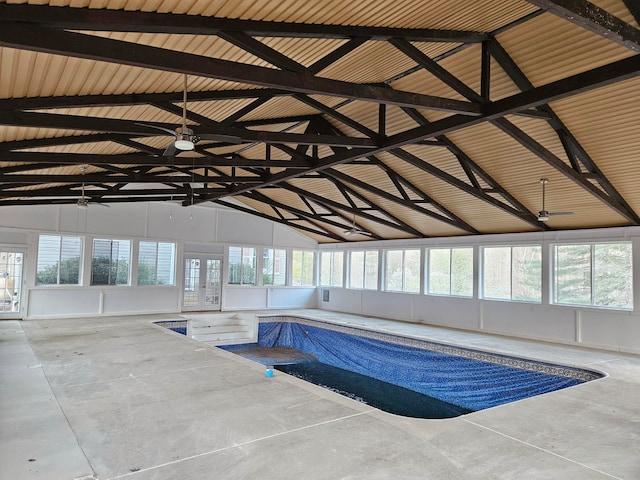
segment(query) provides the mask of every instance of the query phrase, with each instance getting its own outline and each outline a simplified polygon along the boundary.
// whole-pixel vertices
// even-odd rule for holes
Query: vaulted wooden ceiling
[[[640,4],[635,0],[446,0],[299,0],[209,1],[66,0],[0,3],[0,224],[3,206],[76,203],[83,196],[91,203],[138,202],[178,202],[184,206],[213,202],[292,226],[322,243],[636,225],[640,225]],[[183,124],[184,76],[187,81],[186,123],[197,137],[193,152],[175,149],[173,132]],[[539,221],[539,210],[573,212]],[[541,178],[548,179],[543,210]],[[353,227],[368,234],[346,234]]]

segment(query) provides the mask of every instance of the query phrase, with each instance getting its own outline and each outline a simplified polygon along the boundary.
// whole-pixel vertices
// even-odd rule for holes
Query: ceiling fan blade
[[[568,211],[566,212],[549,212],[548,215],[549,216],[568,215],[573,215],[576,213],[572,212],[568,212]]]
[[[373,235],[369,232],[361,230],[353,229],[349,229],[351,230],[345,230],[344,233],[345,235],[349,236],[356,235],[360,235],[371,236]]]
[[[241,138],[237,136],[220,134],[196,134],[202,140],[210,140],[238,144],[242,142]]]
[[[167,147],[162,156],[165,157],[172,157],[176,155],[177,151],[176,147],[175,146],[175,142],[171,142],[171,144]]]
[[[141,123],[136,123],[138,122],[134,123],[137,125],[155,129],[163,131],[175,137],[176,136],[176,132],[160,126],[147,124]]]

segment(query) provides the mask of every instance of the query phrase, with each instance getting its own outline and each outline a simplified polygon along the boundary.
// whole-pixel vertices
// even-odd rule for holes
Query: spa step
[[[217,325],[196,326],[190,327],[190,332],[193,337],[203,335],[222,333],[233,331],[234,332],[248,332],[250,328],[248,325],[240,324],[219,324]]]
[[[229,331],[197,335],[192,335],[192,338],[201,342],[211,345],[224,345],[240,343],[245,343],[253,341],[248,335],[248,333],[245,329],[244,331]]]

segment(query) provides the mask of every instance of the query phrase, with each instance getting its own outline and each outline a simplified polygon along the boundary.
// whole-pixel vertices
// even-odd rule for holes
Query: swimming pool
[[[320,385],[392,413],[423,418],[446,418],[496,406],[587,382],[605,376],[599,372],[473,349],[297,316],[259,316],[258,342],[253,344],[229,345],[222,348]],[[162,325],[176,331],[186,325],[171,322]],[[422,399],[412,393],[427,397]]]
[[[520,358],[391,334],[293,316],[260,317],[258,347],[289,347],[314,356],[318,362],[370,377],[435,398],[472,411],[480,410],[568,387],[602,377],[601,373],[584,369]]]

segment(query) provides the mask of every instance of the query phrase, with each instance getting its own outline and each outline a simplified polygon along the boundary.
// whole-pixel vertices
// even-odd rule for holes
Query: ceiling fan
[[[371,236],[373,235],[369,232],[364,230],[359,229],[356,227],[355,218],[355,213],[353,217],[352,227],[349,229],[344,231],[344,234],[348,236],[359,235]]]
[[[237,136],[218,134],[197,134],[187,126],[187,76],[185,73],[184,78],[182,124],[174,130],[155,125],[140,123],[136,124],[148,127],[163,131],[172,136],[176,139],[170,144],[164,152],[162,156],[173,156],[182,151],[189,151],[195,149],[195,144],[202,140],[211,140],[237,144],[241,142],[241,138]]]
[[[542,209],[538,213],[537,220],[543,222],[548,221],[550,216],[569,215],[573,215],[575,212],[550,212],[546,210],[545,205],[546,184],[550,181],[544,177],[539,181],[542,185]]]
[[[106,207],[110,207],[110,205],[105,204],[98,202],[92,202],[90,197],[85,196],[85,184],[86,183],[82,182],[81,191],[81,197],[77,201],[77,205],[78,209],[88,209],[90,202]],[[85,176],[87,168],[84,164],[81,168],[81,174]]]

